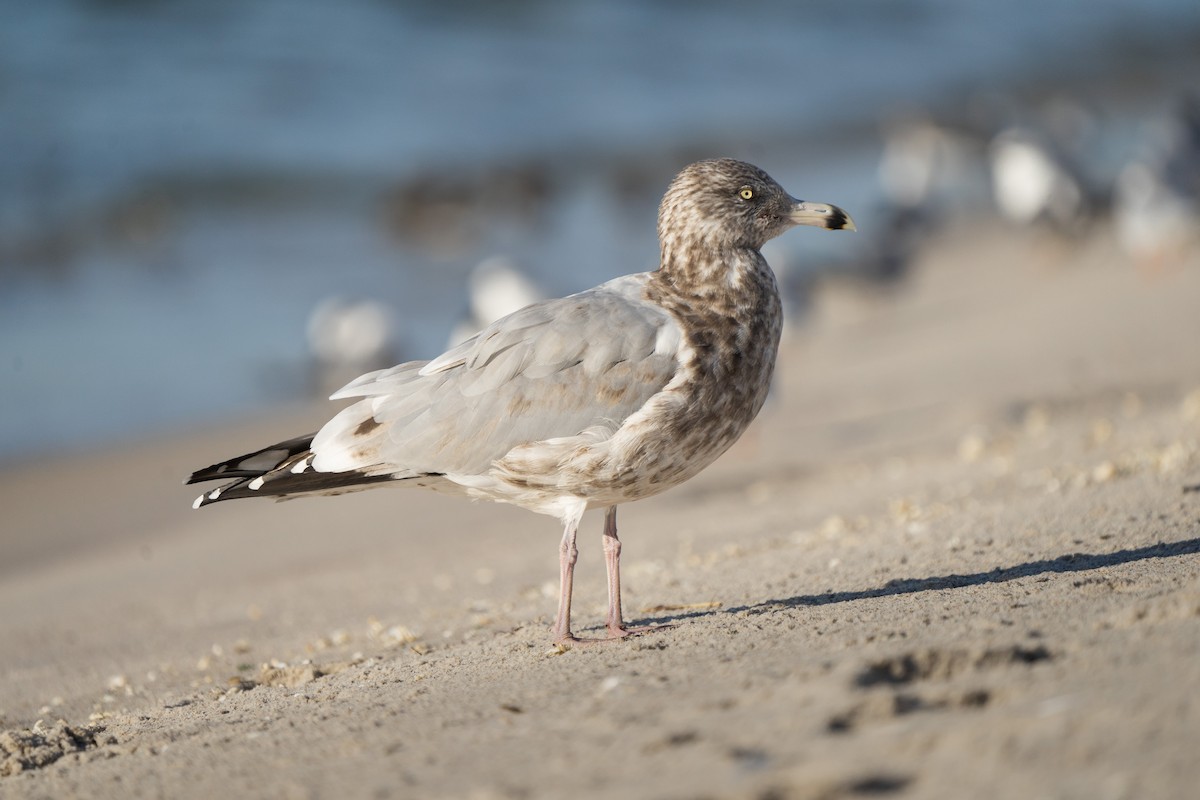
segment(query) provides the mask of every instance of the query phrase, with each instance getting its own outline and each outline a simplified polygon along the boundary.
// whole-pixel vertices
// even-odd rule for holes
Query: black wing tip
[[[259,479],[240,478],[207,491],[201,494],[194,500],[192,505],[193,509],[198,509],[219,501],[255,495],[246,491],[247,487]],[[262,486],[261,479],[257,485]]]
[[[220,495],[220,489],[210,491],[203,493],[196,497],[192,504],[192,509],[198,509],[217,501]]]
[[[236,477],[238,476],[228,474],[226,465],[222,464],[217,464],[206,468],[194,471],[191,475],[183,480],[184,485],[199,483],[225,477]]]
[[[195,471],[182,482],[186,485],[213,480],[237,478],[253,478],[264,474],[277,468],[298,456],[308,454],[315,433],[290,439]]]
[[[334,494],[366,488],[372,485],[397,480],[393,474],[373,474],[357,471],[322,473],[310,470],[300,473],[287,470],[273,471],[250,477],[242,477],[199,495],[193,502],[193,508],[198,509],[216,502],[235,499],[270,497],[277,499],[310,494]]]

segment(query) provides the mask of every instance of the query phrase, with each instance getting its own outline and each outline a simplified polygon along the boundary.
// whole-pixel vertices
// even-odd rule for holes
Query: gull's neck
[[[670,291],[682,297],[694,298],[722,306],[730,305],[739,306],[752,301],[754,297],[775,292],[775,279],[761,253],[755,248],[692,238],[685,241],[664,237],[661,244],[660,269],[653,274],[654,280]]]

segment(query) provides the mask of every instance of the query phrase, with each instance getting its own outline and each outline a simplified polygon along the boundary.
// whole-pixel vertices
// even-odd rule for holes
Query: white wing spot
[[[200,508],[204,501],[206,495],[202,494],[196,498],[192,504],[192,508],[196,509]]]
[[[262,477],[258,477],[253,480],[249,483],[247,488],[251,490],[257,490],[261,489],[265,482],[265,479]]]
[[[677,326],[673,324],[666,324],[659,327],[656,335],[654,353],[676,357],[679,352],[682,338],[681,332]]]

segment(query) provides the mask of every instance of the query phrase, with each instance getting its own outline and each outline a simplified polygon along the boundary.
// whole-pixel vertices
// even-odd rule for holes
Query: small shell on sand
[[[977,432],[972,432],[965,435],[960,441],[958,445],[958,454],[961,460],[967,463],[975,463],[981,458],[986,449],[986,442],[983,436]]]
[[[1157,453],[1156,466],[1161,473],[1173,472],[1183,467],[1189,460],[1190,456],[1188,448],[1182,441],[1176,441],[1167,446]]]
[[[324,674],[311,664],[304,664],[280,667],[264,664],[260,670],[258,681],[261,685],[295,688],[311,682]]]
[[[1190,392],[1184,399],[1181,404],[1180,411],[1181,415],[1185,421],[1200,421],[1200,387]]]
[[[1091,478],[1093,482],[1100,483],[1108,482],[1118,475],[1118,467],[1111,461],[1106,460],[1095,466],[1091,473]]]
[[[399,624],[387,626],[376,618],[372,617],[368,619],[368,633],[371,638],[388,647],[392,647],[415,642],[419,637],[407,627]]]
[[[897,524],[903,524],[915,521],[922,516],[922,509],[913,501],[907,498],[897,498],[889,502],[889,513],[893,522]]]

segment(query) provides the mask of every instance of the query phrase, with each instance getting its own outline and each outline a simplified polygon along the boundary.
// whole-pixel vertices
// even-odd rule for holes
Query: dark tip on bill
[[[827,228],[833,230],[845,230],[856,231],[857,229],[853,221],[845,211],[835,206],[832,206],[830,215],[826,223]]]

